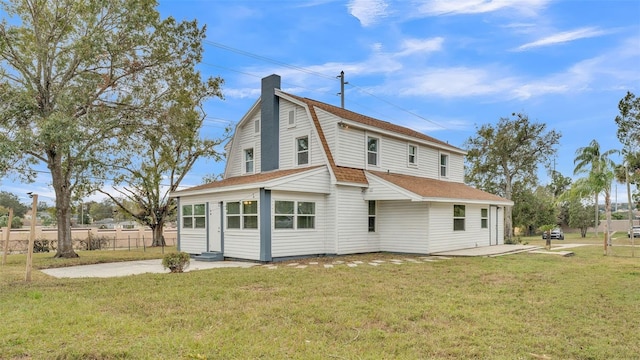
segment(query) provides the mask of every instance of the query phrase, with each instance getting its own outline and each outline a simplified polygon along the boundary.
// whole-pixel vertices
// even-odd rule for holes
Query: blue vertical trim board
[[[210,226],[209,215],[210,217],[209,208],[209,202],[205,202],[205,215],[206,213],[205,219],[205,223],[206,243],[206,252],[210,252]]]
[[[263,188],[260,188],[259,210],[260,256],[261,261],[269,262],[272,261],[271,234],[271,190],[267,190]]]
[[[224,215],[225,217],[224,210],[224,205],[223,201],[219,201],[220,215],[220,240],[221,244],[220,247],[220,251],[223,255],[224,253],[224,230],[225,226],[224,219],[225,221]]]
[[[261,88],[261,118],[260,122],[261,150],[261,171],[277,170],[279,166],[279,99],[275,94],[275,89],[280,89],[281,80],[280,76],[274,74],[262,79]]]
[[[177,197],[177,240],[176,249],[179,253],[180,250],[181,238],[181,212],[180,197]]]

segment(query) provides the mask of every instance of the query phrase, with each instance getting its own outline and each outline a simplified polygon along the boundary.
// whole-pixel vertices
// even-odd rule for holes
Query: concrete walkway
[[[155,259],[151,260],[144,260],[97,264],[66,267],[41,270],[44,273],[57,278],[79,278],[88,277],[103,278],[125,276],[149,273],[169,273],[169,270],[163,268],[161,259]],[[189,265],[184,272],[217,268],[222,268],[235,267],[246,268],[258,265],[258,264],[249,262],[229,261],[207,262],[200,262],[191,260]]]
[[[542,248],[541,246],[527,245],[496,245],[492,246],[485,246],[465,249],[441,252],[430,254],[436,256],[466,257],[481,256],[498,256],[517,253],[521,252],[525,252]]]
[[[57,278],[81,278],[86,277],[103,278],[125,276],[149,273],[169,273],[168,269],[163,268],[161,258],[152,260],[145,260],[75,266],[40,270],[44,273]],[[379,266],[383,264],[391,264],[398,265],[410,262],[416,263],[425,262],[433,262],[450,259],[452,257],[469,257],[478,256],[493,257],[524,252],[530,252],[545,248],[540,246],[526,245],[496,245],[443,252],[413,258],[376,260],[366,263],[360,261],[344,262],[338,257],[331,263],[321,265],[328,269],[337,266],[357,267],[362,266]],[[237,268],[247,268],[255,266],[262,266],[268,269],[275,269],[279,268],[279,263],[262,264],[240,261],[227,261],[205,262],[191,260],[186,272],[190,271],[232,267]],[[302,269],[311,266],[320,264],[310,257],[306,263],[283,263],[280,267],[293,267]],[[552,251],[581,246],[586,244],[554,244]]]

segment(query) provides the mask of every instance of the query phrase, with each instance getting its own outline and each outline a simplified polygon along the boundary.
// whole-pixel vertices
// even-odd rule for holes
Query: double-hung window
[[[258,205],[257,207],[258,202],[254,200],[255,201],[243,201],[242,205],[243,225],[243,229],[258,229]]]
[[[274,229],[315,229],[315,216],[316,214],[314,202],[290,201],[275,201],[274,212]]]
[[[244,155],[245,173],[253,173],[254,171],[254,148],[244,149]]]
[[[378,166],[379,164],[379,138],[369,137],[367,139],[367,164],[369,165]]]
[[[304,136],[302,137],[296,138],[296,165],[305,165],[309,163],[309,136]]]
[[[456,231],[464,231],[465,229],[465,213],[466,209],[465,205],[454,205],[453,212],[453,230]]]
[[[408,147],[408,164],[411,166],[416,166],[417,164],[418,149],[416,145],[409,144]]]
[[[258,229],[258,203],[255,199],[250,201],[232,202],[226,203],[226,209],[227,229]]]
[[[448,161],[449,163],[448,155],[446,154],[440,154],[440,177],[447,177],[448,175]]]
[[[182,228],[188,229],[195,228],[205,228],[206,224],[205,212],[206,210],[205,204],[195,204],[191,205],[182,205]]]
[[[488,228],[488,209],[484,208],[482,208],[481,211],[481,228],[485,229]]]

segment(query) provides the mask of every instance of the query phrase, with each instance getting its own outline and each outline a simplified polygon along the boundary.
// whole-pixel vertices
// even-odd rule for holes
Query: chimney
[[[273,74],[262,79],[261,94],[261,116],[260,125],[261,147],[261,171],[277,170],[279,167],[279,99],[275,94],[275,89],[280,89],[281,83],[281,79],[279,75]]]

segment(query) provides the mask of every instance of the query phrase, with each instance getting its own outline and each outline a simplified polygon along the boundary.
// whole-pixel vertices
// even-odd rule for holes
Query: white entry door
[[[489,216],[490,218],[490,245],[498,245],[502,242],[499,241],[502,231],[499,228],[500,220],[499,222],[499,217],[503,215],[500,210],[500,207],[495,206],[491,206],[489,210],[490,212]]]
[[[221,236],[221,212],[220,205],[218,202],[209,203],[209,217],[208,221],[209,227],[208,231],[209,233],[209,245],[208,247],[211,252],[215,251],[220,252],[222,251]]]

